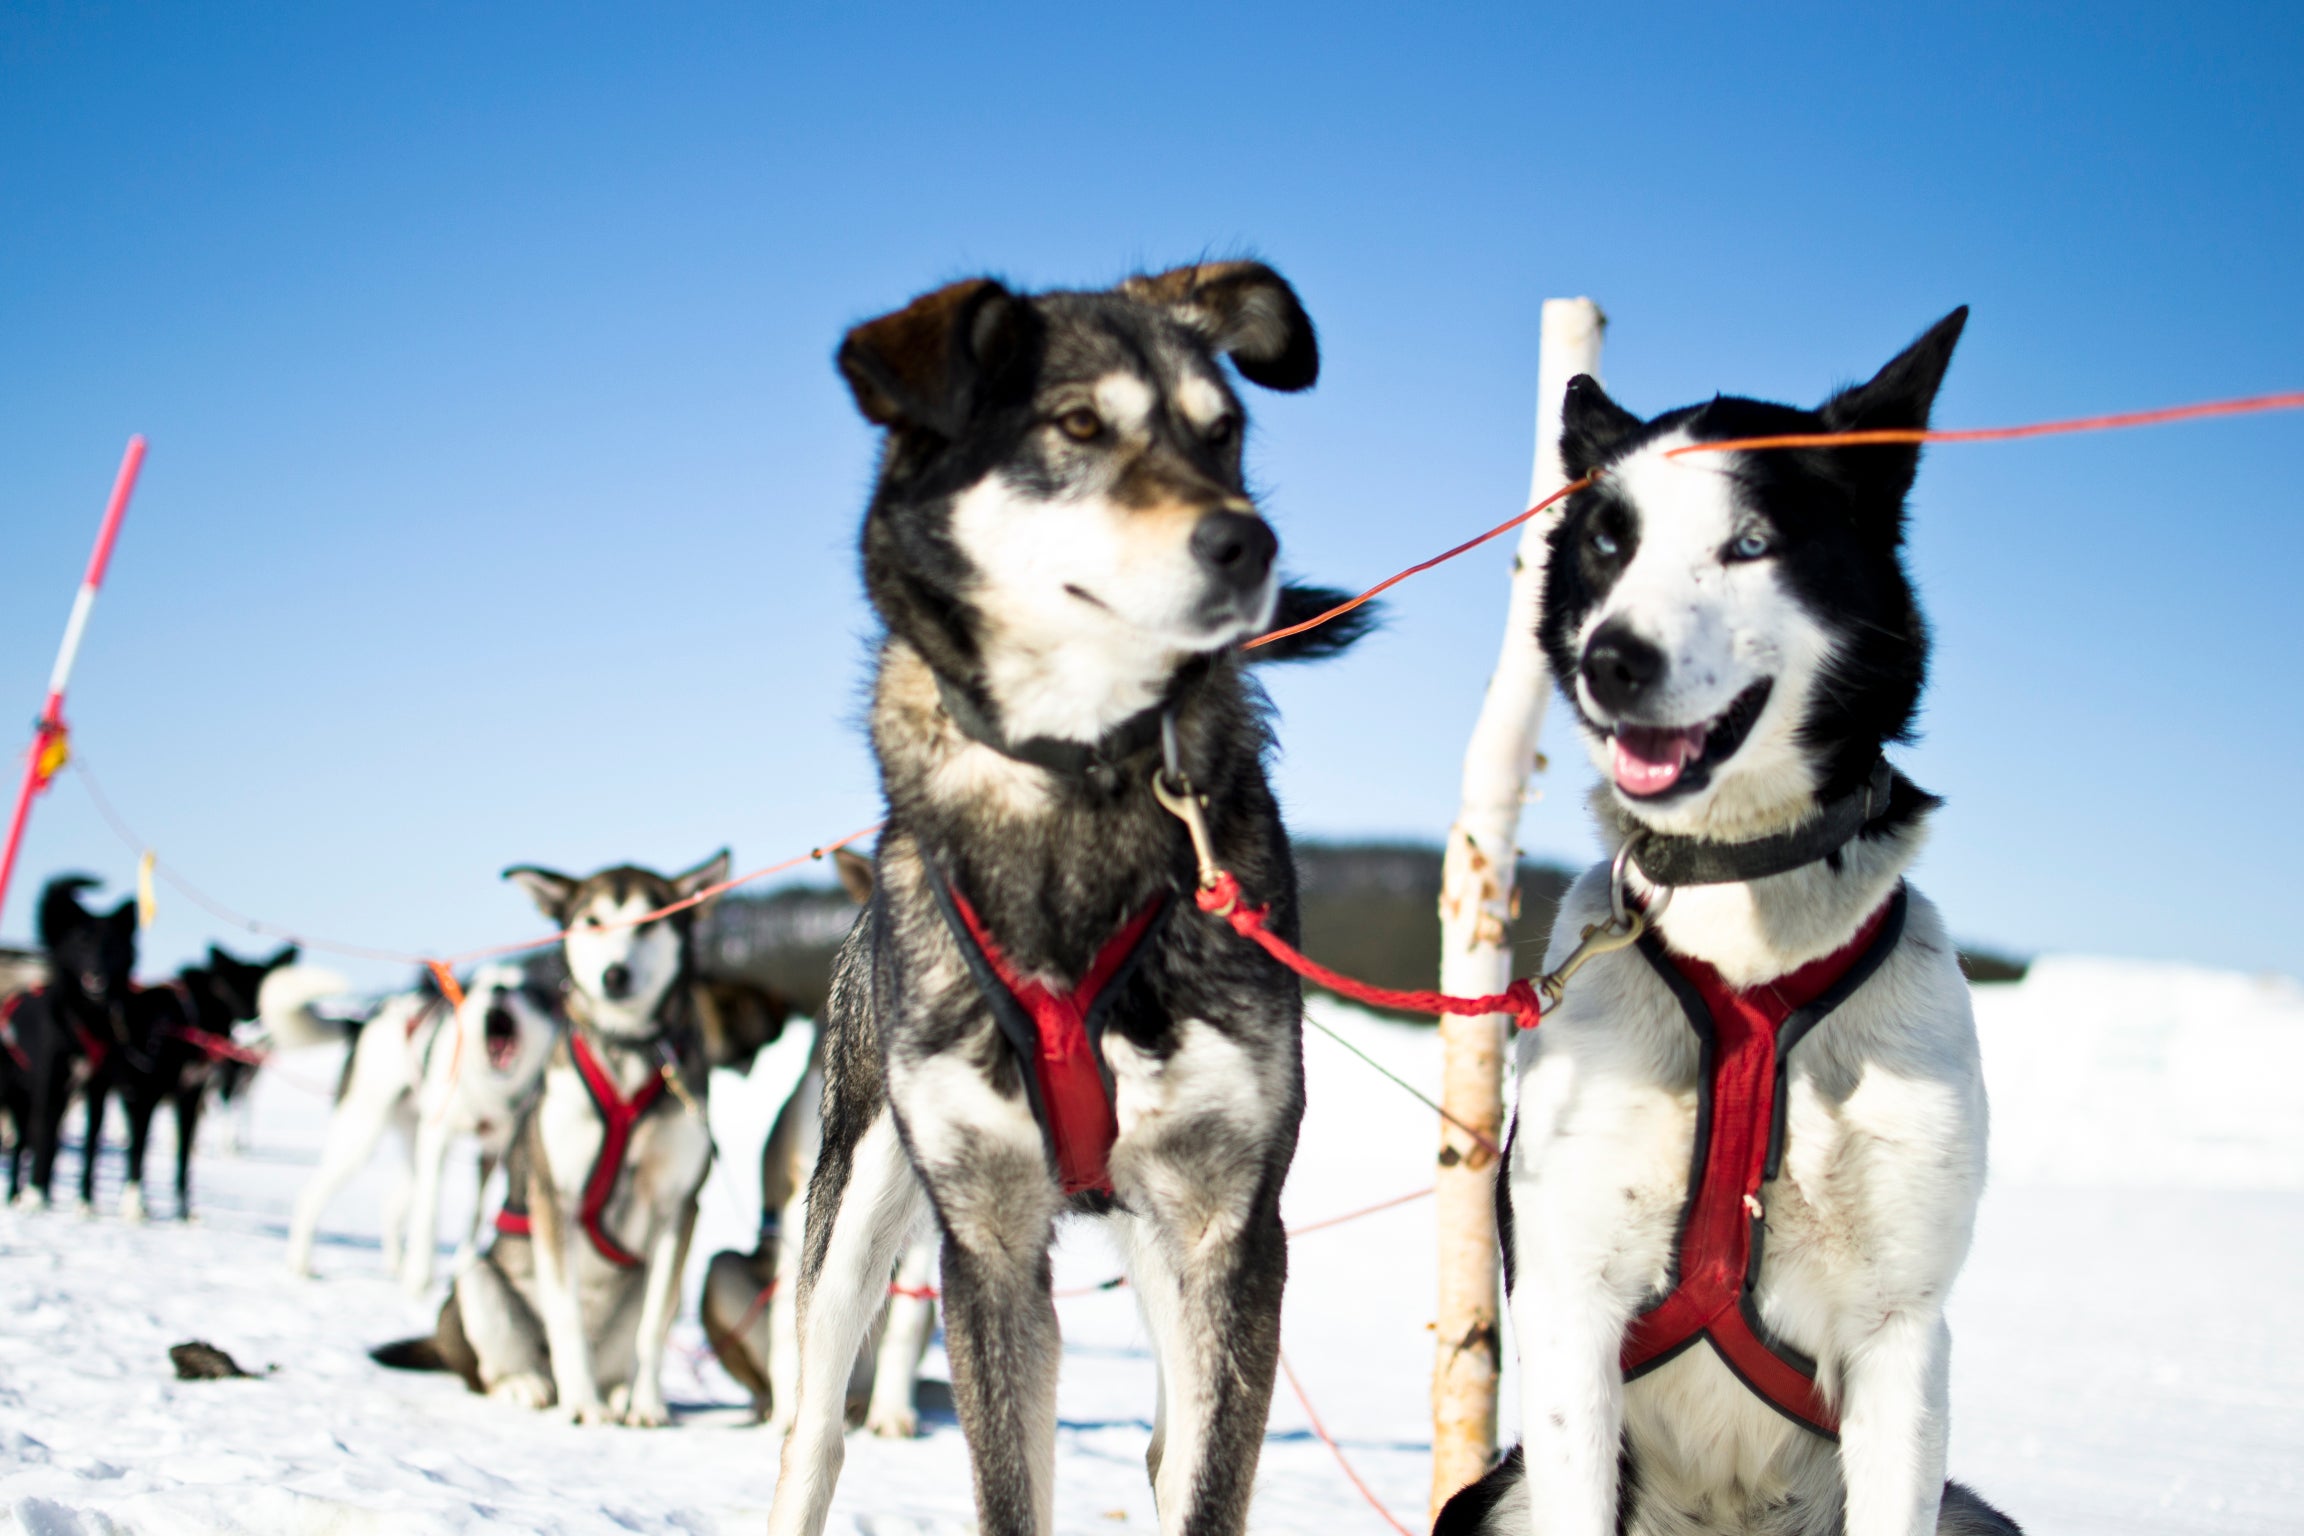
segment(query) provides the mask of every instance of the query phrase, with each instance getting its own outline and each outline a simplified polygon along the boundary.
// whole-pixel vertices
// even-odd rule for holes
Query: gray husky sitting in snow
[[[578,879],[530,866],[508,870],[564,934],[567,1026],[552,1047],[537,1097],[512,1144],[507,1163],[509,1195],[490,1249],[458,1275],[434,1336],[382,1347],[374,1355],[387,1366],[455,1369],[475,1389],[536,1409],[554,1406],[580,1423],[668,1424],[660,1370],[712,1147],[705,1111],[710,1054],[694,981],[694,929],[703,904],[652,917],[725,881],[729,856],[725,853],[673,878],[625,865]]]
[[[1551,532],[1541,641],[1604,781],[1594,803],[1618,859],[1585,875],[1563,902],[1548,962],[1557,965],[1588,936],[1637,940],[1591,958],[1539,1029],[1521,1039],[1519,1103],[1498,1184],[1499,1219],[1521,1369],[1523,1446],[1444,1509],[1434,1536],[2013,1536],[2013,1523],[1945,1475],[1950,1341],[1944,1304],[1968,1250],[1985,1171],[1986,1103],[1968,991],[1939,913],[1904,881],[1939,802],[1887,764],[1882,748],[1907,736],[1924,680],[1927,634],[1899,555],[1918,447],[1904,444],[1704,451],[1723,440],[1924,428],[1966,311],[1948,316],[1870,380],[1806,411],[1728,396],[1642,422],[1582,377],[1568,385],[1561,450],[1569,476],[1592,476]]]

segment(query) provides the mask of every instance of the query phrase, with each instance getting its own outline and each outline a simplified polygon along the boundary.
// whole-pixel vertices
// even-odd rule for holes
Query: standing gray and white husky
[[[1155,1345],[1161,1381],[1148,1462],[1164,1532],[1237,1533],[1244,1525],[1274,1374],[1286,1251],[1277,1206],[1302,1115],[1301,997],[1295,977],[1196,907],[1189,839],[1153,793],[1167,735],[1174,765],[1204,797],[1218,855],[1286,934],[1296,929],[1293,865],[1264,771],[1265,708],[1237,646],[1276,618],[1308,615],[1325,596],[1279,585],[1275,537],[1244,489],[1244,412],[1220,359],[1265,388],[1308,388],[1318,371],[1314,332],[1291,288],[1267,266],[1232,261],[1130,279],[1112,291],[1020,294],[982,278],[950,285],[849,333],[837,359],[863,413],[888,431],[862,541],[867,589],[885,629],[870,724],[888,806],[872,901],[840,952],[826,1024],[821,1154],[813,1176],[799,1296],[799,1381],[769,1528],[780,1536],[817,1536],[834,1492],[851,1364],[924,1199],[940,1225],[946,1339],[984,1536],[1041,1536],[1051,1527],[1058,1336],[1048,1261],[1055,1219],[1069,1211],[1109,1217]],[[1331,625],[1294,654],[1343,643],[1351,629]]]
[[[1899,554],[1918,448],[1906,445],[1673,453],[1734,437],[1924,428],[1966,311],[1940,322],[1871,380],[1807,411],[1726,396],[1643,423],[1582,377],[1568,386],[1562,446],[1569,475],[1595,474],[1550,535],[1542,642],[1604,781],[1593,801],[1606,838],[1626,853],[1582,878],[1563,902],[1548,963],[1558,965],[1588,931],[1645,912],[1645,937],[1590,961],[1521,1050],[1519,1103],[1497,1196],[1521,1371],[1524,1445],[1443,1512],[1435,1536],[1700,1536],[1991,1536],[2015,1525],[1945,1476],[1949,1345],[1944,1302],[1966,1255],[1985,1172],[1986,1105],[1967,988],[1937,909],[1903,882],[1939,802],[1885,764],[1883,746],[1907,737],[1923,682],[1928,642]]]

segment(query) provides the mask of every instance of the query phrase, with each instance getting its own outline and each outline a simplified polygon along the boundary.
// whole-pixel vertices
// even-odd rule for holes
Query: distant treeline
[[[1440,948],[1437,908],[1441,877],[1441,850],[1426,844],[1300,841],[1295,845],[1304,921],[1304,949],[1314,958],[1339,971],[1391,988],[1429,988],[1437,983]],[[723,898],[707,916],[700,937],[699,963],[709,973],[752,980],[777,989],[812,1017],[823,1007],[831,957],[859,911],[837,887],[804,886]],[[1512,929],[1516,975],[1537,970],[1561,898],[1574,874],[1558,866],[1523,861],[1518,870],[1519,916]],[[2021,979],[2025,963],[1985,951],[1968,950],[1960,958],[1972,981]]]

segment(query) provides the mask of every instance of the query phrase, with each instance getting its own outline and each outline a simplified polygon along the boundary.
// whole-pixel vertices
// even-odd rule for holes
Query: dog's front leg
[[[544,1327],[559,1408],[580,1424],[608,1423],[611,1418],[600,1396],[578,1288],[579,1245],[585,1241],[580,1223],[567,1220],[546,1159],[543,1135],[530,1135],[531,1171],[529,1198],[538,1314]]]
[[[661,1382],[663,1360],[669,1333],[679,1308],[679,1285],[699,1210],[696,1200],[685,1201],[677,1218],[667,1223],[651,1242],[625,1423],[637,1427],[662,1427],[671,1421]]]
[[[1242,1531],[1245,1523],[1277,1366],[1281,1295],[1286,1273],[1286,1242],[1270,1195],[1251,1192],[1249,1209],[1205,1224],[1175,1222],[1172,1211],[1153,1209],[1121,1221],[1128,1266],[1158,1357],[1160,1395],[1147,1459],[1162,1536]]]
[[[1243,1530],[1276,1372],[1287,1253],[1277,1207],[1301,1116],[1302,1078],[1292,1018],[1282,1013],[1258,1026],[1222,1027],[1197,1018],[1178,1022],[1171,1050],[1157,1054],[1108,1034],[1103,1048],[1113,1071],[1119,1135],[1112,1157],[1113,1180],[1127,1211],[1117,1230],[1159,1360],[1160,1396],[1148,1461],[1162,1533],[1211,1536]]]
[[[421,1298],[431,1286],[436,1258],[438,1213],[441,1181],[451,1139],[447,1113],[429,1108],[420,1118],[414,1151],[411,1188],[401,1274],[402,1287],[412,1296]]]
[[[1949,1331],[1940,1312],[1928,1307],[1892,1311],[1880,1326],[1850,1351],[1844,1373],[1841,1456],[1846,1487],[1848,1536],[1926,1536],[1936,1530],[1944,1483],[1948,1430]]]
[[[858,1136],[845,1115],[828,1132],[811,1181],[797,1308],[798,1337],[796,1382],[769,1521],[770,1536],[820,1536],[843,1459],[847,1386],[861,1342],[884,1300],[887,1278],[898,1246],[919,1212],[920,1187],[885,1101]]]
[[[946,1227],[942,1256],[946,1334],[956,1409],[970,1450],[982,1536],[1047,1536],[1052,1528],[1057,1367],[1061,1343],[1053,1302],[1049,1253],[1058,1196],[1035,1132],[1029,1158],[987,1154],[965,1170],[928,1171],[932,1194]]]

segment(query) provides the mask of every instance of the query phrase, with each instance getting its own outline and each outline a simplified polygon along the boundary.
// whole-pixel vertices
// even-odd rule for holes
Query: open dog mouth
[[[1635,799],[1653,799],[1675,791],[1690,791],[1704,786],[1713,770],[1739,750],[1772,691],[1772,679],[1764,679],[1741,692],[1723,713],[1706,722],[1683,727],[1620,724],[1612,732],[1611,776],[1620,793]]]
[[[517,1025],[509,1011],[500,1007],[489,1008],[484,1018],[483,1037],[487,1058],[491,1068],[501,1073],[510,1070],[518,1054],[519,1036]]]

